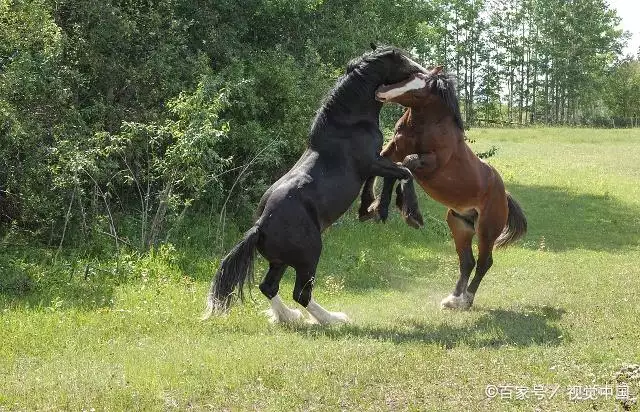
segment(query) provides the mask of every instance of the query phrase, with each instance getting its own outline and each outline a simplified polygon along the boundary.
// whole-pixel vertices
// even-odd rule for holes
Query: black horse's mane
[[[353,59],[348,63],[346,71],[346,75],[347,75],[356,69],[361,68],[366,65],[373,62],[379,61],[383,57],[393,53],[399,54],[409,58],[411,57],[407,52],[399,48],[391,46],[379,46],[374,50],[367,53],[359,57]]]
[[[432,91],[434,88],[445,104],[451,111],[453,114],[456,125],[462,130],[464,130],[464,126],[460,110],[458,96],[457,98],[455,76],[451,74],[441,72],[427,78],[427,85]]]
[[[312,130],[326,121],[327,113],[330,108],[334,107],[340,112],[348,111],[354,102],[361,101],[365,94],[371,93],[371,84],[376,81],[377,75],[381,75],[385,67],[382,63],[383,59],[393,53],[399,54],[410,58],[408,53],[399,48],[391,46],[382,46],[351,60],[348,64],[345,73],[339,78],[331,91],[329,91],[323,100],[317,112],[316,117],[312,125]],[[348,94],[340,93],[346,89],[350,90]]]

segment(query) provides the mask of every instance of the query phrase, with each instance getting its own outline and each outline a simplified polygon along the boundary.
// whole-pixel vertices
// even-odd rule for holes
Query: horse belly
[[[363,182],[358,178],[354,177],[342,176],[338,179],[331,179],[319,185],[320,189],[317,196],[319,205],[318,213],[320,216],[322,230],[329,226],[339,219],[351,206],[358,196]]]

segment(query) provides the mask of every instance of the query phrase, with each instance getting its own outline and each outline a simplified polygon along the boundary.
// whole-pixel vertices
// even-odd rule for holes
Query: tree
[[[622,117],[618,121],[636,126],[640,124],[640,61],[637,59],[629,59],[623,61],[614,68],[609,78],[608,87],[609,94],[607,94],[606,103],[610,113],[617,117]]]

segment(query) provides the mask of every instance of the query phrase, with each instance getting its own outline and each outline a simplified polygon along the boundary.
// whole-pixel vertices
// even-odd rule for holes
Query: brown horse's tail
[[[522,209],[515,199],[507,191],[508,211],[508,215],[507,224],[498,238],[495,243],[495,247],[504,247],[514,242],[527,233],[527,221]]]

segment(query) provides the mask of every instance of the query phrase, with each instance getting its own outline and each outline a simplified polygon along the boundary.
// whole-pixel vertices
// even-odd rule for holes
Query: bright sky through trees
[[[635,55],[638,53],[640,46],[640,19],[637,18],[640,16],[640,2],[637,0],[609,0],[611,7],[616,9],[622,20],[621,25],[623,29],[630,32],[632,36],[629,40],[627,46],[624,51],[624,54],[630,54]]]

